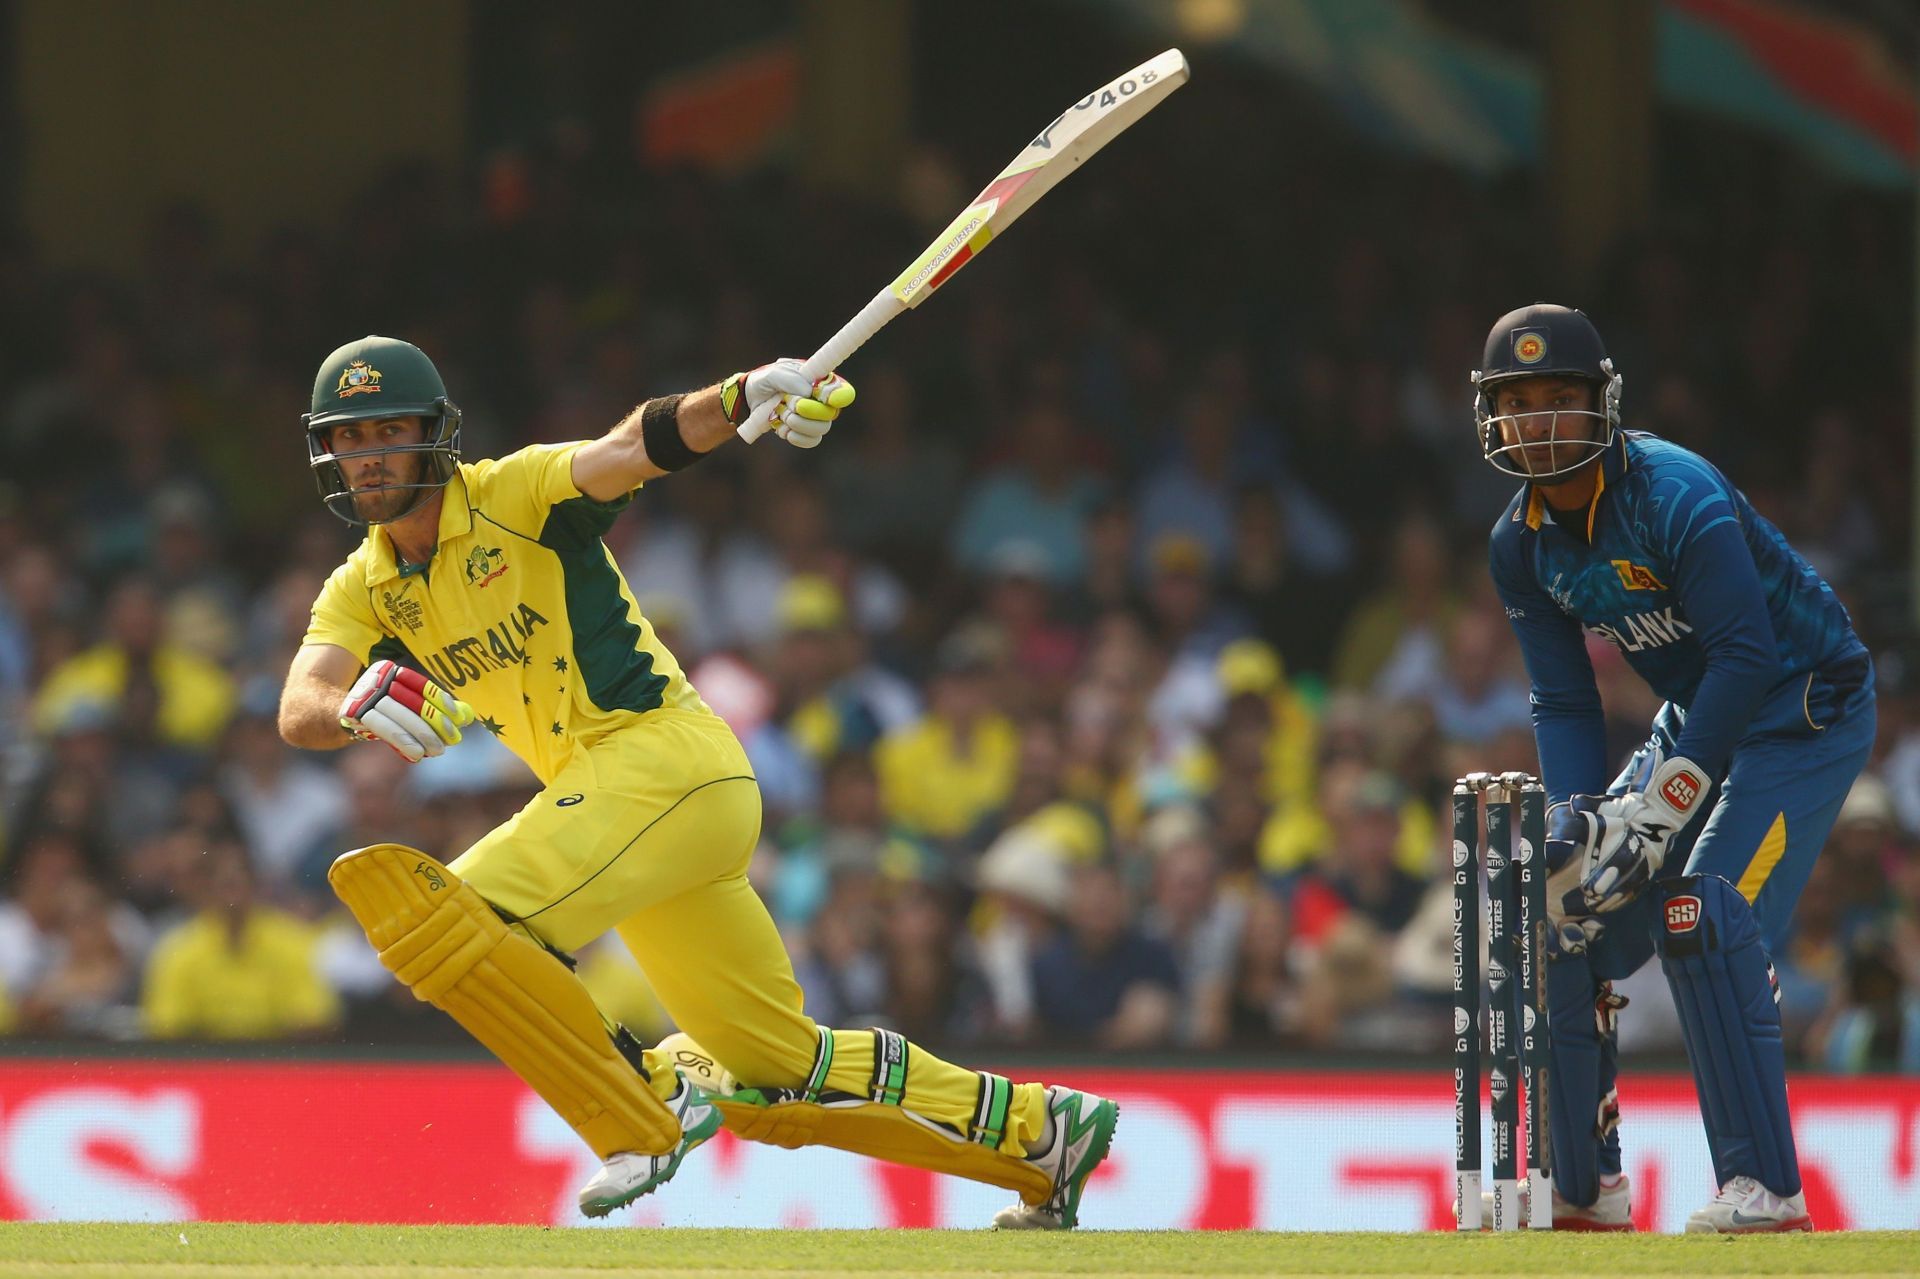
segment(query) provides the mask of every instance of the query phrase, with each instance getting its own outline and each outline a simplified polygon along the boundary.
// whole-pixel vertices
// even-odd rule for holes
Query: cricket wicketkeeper
[[[600,1217],[667,1182],[686,1154],[724,1125],[743,1137],[789,1147],[817,1143],[996,1184],[1021,1196],[995,1223],[1014,1228],[1073,1228],[1085,1180],[1108,1152],[1119,1108],[1086,1093],[959,1068],[884,1030],[827,1030],[811,1021],[776,928],[745,877],[762,821],[758,785],[737,738],[694,690],[641,611],[601,537],[643,483],[696,463],[766,403],[779,436],[798,448],[818,446],[855,391],[835,374],[810,383],[792,360],[764,365],[702,390],[648,400],[597,440],[529,447],[497,460],[461,461],[460,416],[429,357],[410,343],[373,335],[337,349],[320,367],[305,423],[311,467],[326,506],[367,536],[322,587],[281,697],[280,732],[309,750],[381,742],[409,763],[440,754],[476,722],[529,764],[544,789],[511,819],[450,861],[392,843],[346,852],[328,876],[390,970],[419,997],[446,1011],[539,1093],[605,1162],[579,1196],[583,1213]],[[676,1024],[722,1067],[689,1078],[672,1052],[644,1046],[598,1011],[567,956],[611,928],[620,933]]]

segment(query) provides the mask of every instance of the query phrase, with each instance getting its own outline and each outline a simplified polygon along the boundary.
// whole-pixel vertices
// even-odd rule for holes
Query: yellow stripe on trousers
[[[1738,884],[1738,891],[1751,904],[1756,900],[1766,881],[1784,854],[1787,844],[1787,834],[1785,816],[1783,812],[1777,815]]]

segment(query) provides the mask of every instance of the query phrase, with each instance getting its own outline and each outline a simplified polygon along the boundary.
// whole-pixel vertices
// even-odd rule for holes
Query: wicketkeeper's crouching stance
[[[826,1030],[810,1020],[776,928],[745,877],[762,818],[757,784],[735,735],[700,699],[639,609],[600,537],[639,484],[695,462],[765,403],[782,438],[802,448],[818,444],[854,391],[834,374],[810,383],[790,360],[763,366],[705,390],[648,401],[597,441],[531,447],[497,460],[460,461],[459,416],[429,358],[409,343],[373,336],[337,349],[321,367],[305,419],[312,467],[327,507],[369,533],[322,589],[282,697],[281,732],[293,744],[319,750],[379,739],[411,762],[440,753],[476,721],[524,758],[545,786],[519,813],[446,866],[424,852],[388,843],[344,854],[329,877],[390,970],[419,997],[446,1011],[540,1094],[605,1162],[579,1196],[583,1213],[602,1216],[667,1182],[687,1153],[725,1126],[745,1138],[791,1147],[817,1143],[1000,1185],[1021,1198],[995,1218],[1001,1228],[1073,1228],[1084,1183],[1109,1150],[1119,1108],[1091,1094],[959,1068],[884,1030]],[[691,1044],[648,1049],[603,1016],[572,971],[568,953],[614,928]]]

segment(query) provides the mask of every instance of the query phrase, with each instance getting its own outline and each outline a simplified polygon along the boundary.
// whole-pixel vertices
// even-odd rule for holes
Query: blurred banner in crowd
[[[17,1059],[0,1062],[0,1219],[544,1223],[559,1226],[982,1227],[1007,1192],[820,1149],[792,1151],[722,1137],[685,1164],[671,1193],[597,1224],[579,1217],[573,1196],[598,1163],[558,1118],[503,1069],[491,1065]],[[1095,1228],[1450,1229],[1452,1105],[1443,1074],[1091,1069],[1070,1077],[1122,1102],[1125,1140],[1098,1174],[1082,1223]],[[1824,1229],[1913,1228],[1920,1220],[1920,1081],[1805,1078],[1793,1082],[1797,1132],[1810,1209]],[[1674,1074],[1623,1080],[1624,1136],[1638,1228],[1678,1232],[1712,1176],[1688,1080]]]

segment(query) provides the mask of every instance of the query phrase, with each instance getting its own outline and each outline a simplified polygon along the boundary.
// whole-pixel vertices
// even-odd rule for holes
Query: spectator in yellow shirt
[[[996,708],[994,700],[1002,649],[986,631],[958,631],[941,645],[930,693],[930,712],[917,723],[885,736],[874,750],[885,810],[895,822],[933,839],[958,839],[969,835],[1006,806],[1015,785],[1019,747],[1018,732],[1011,718]]]
[[[88,704],[118,707],[122,736],[197,752],[212,750],[232,713],[237,699],[233,682],[218,665],[164,639],[162,600],[154,588],[139,578],[128,578],[112,589],[106,608],[106,634],[101,643],[70,658],[51,671],[32,709],[35,728],[43,735],[50,735],[66,722],[76,707]]]
[[[253,876],[241,846],[222,839],[209,845],[189,887],[200,913],[162,938],[153,952],[141,998],[145,1027],[152,1036],[233,1039],[281,1037],[324,1030],[339,1022],[339,999],[320,977],[315,963],[316,933],[307,923],[288,913],[255,903]]]

